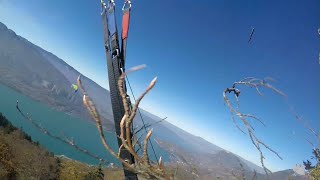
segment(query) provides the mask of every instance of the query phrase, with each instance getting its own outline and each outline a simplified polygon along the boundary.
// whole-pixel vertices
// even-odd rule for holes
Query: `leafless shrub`
[[[320,131],[316,131],[315,129],[311,127],[308,121],[306,120],[293,109],[295,108],[291,108],[291,112],[294,116],[297,121],[305,127],[303,128],[306,128],[310,134],[316,138],[318,145],[320,145]],[[304,139],[312,146],[313,150],[314,148],[315,150],[316,146],[312,141],[307,138]]]
[[[231,174],[233,174],[231,175],[239,180],[245,180],[247,179],[245,174],[245,170],[242,163],[239,161],[240,169],[241,172],[240,173],[236,173],[232,170]],[[253,175],[251,179],[251,180],[255,180],[256,176],[257,175],[255,170],[254,169]]]
[[[255,170],[254,169],[254,174],[252,178],[251,179],[251,180],[255,180],[257,176],[257,174]]]
[[[240,171],[242,172],[240,174],[236,173],[232,170],[232,172],[231,172],[233,176],[239,180],[246,180],[245,173],[245,171],[243,165],[240,161],[239,159]]]
[[[260,90],[260,88],[265,88],[270,89],[276,93],[282,96],[286,96],[284,93],[277,89],[268,82],[275,81],[271,78],[258,79],[253,77],[249,77],[237,82],[234,82],[232,87],[230,88],[226,88],[223,92],[223,96],[225,104],[226,104],[230,111],[232,116],[232,120],[235,125],[242,133],[247,134],[248,133],[249,136],[252,143],[259,152],[260,154],[260,161],[263,168],[266,173],[267,174],[272,172],[265,166],[264,161],[265,158],[263,153],[260,147],[264,147],[274,154],[282,160],[282,158],[279,154],[258,138],[255,134],[252,124],[247,120],[250,119],[254,120],[260,123],[264,126],[265,126],[264,122],[262,121],[257,117],[251,114],[246,114],[242,113],[239,109],[239,100],[240,92],[242,91],[235,86],[240,86],[240,85],[252,88],[255,88],[257,92],[259,95],[263,95]],[[236,108],[233,106],[231,102],[227,97],[227,93],[234,93],[237,104]],[[247,133],[246,132],[242,129],[241,129],[236,120],[238,119],[243,124],[245,128],[246,128]]]
[[[293,109],[295,108],[291,108],[291,111],[295,118],[299,123],[303,124],[303,125],[310,134],[316,139],[316,143],[315,143],[311,140],[308,138],[304,138],[304,139],[307,143],[311,145],[313,152],[314,156],[315,157],[311,158],[316,160],[316,167],[319,166],[320,162],[320,150],[319,152],[320,146],[320,132],[319,130],[317,131],[308,124],[310,123],[306,120]],[[311,175],[314,170],[316,170],[316,168],[312,168],[314,169],[310,169],[307,173],[309,176],[313,176]],[[305,163],[304,160],[303,163]],[[306,167],[307,169],[307,166]]]
[[[135,150],[134,146],[136,142],[132,141],[131,131],[131,127],[133,120],[136,115],[139,105],[141,101],[145,96],[155,85],[157,78],[154,78],[144,92],[140,96],[132,108],[129,103],[127,97],[125,90],[124,83],[125,76],[130,73],[141,69],[145,67],[145,65],[141,65],[133,68],[125,72],[119,77],[118,84],[119,91],[123,102],[125,113],[120,123],[121,132],[120,137],[122,144],[117,153],[112,150],[109,146],[105,137],[100,117],[94,105],[86,91],[82,85],[81,80],[79,75],[77,82],[83,94],[83,103],[87,108],[95,122],[103,145],[108,152],[116,158],[123,164],[125,168],[133,172],[144,176],[148,178],[167,179],[172,179],[173,177],[165,173],[163,166],[162,158],[160,156],[158,164],[152,164],[149,160],[148,151],[148,142],[152,134],[152,129],[148,132],[144,139],[143,150],[142,156],[139,156]],[[131,153],[135,159],[135,164],[128,162],[120,157],[120,149],[123,147]]]

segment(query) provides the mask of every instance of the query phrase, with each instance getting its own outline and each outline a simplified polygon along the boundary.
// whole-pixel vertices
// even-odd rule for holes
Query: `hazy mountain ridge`
[[[20,92],[52,107],[57,110],[85,119],[90,119],[86,109],[83,105],[80,93],[74,93],[70,86],[71,84],[76,82],[79,72],[59,58],[53,54],[44,50],[25,39],[17,35],[0,22],[0,83],[1,83]],[[234,160],[227,166],[237,166],[235,160],[239,157],[231,153],[225,153],[226,151],[219,147],[207,141],[200,137],[195,136],[173,125],[166,121],[162,122],[153,126],[154,130],[154,137],[160,140],[176,145],[176,148],[182,148],[188,156],[193,157],[189,154],[195,154],[203,157],[203,164],[207,164],[207,167],[212,166],[228,158]],[[90,79],[82,75],[83,84],[92,99],[96,105],[102,118],[109,130],[113,130],[113,119],[110,96],[108,91],[100,86]],[[161,119],[147,111],[141,110],[144,119],[146,123],[152,123]],[[245,168],[248,170],[256,169],[258,172],[262,172],[262,168],[250,162],[240,158],[240,161],[245,164]],[[141,125],[141,120],[138,115],[135,120],[135,125]],[[209,161],[206,157],[212,157],[214,161]],[[179,157],[181,151],[175,151]]]
[[[28,41],[23,38],[16,35],[13,31],[8,29],[2,24],[0,24],[0,37],[1,41],[0,46],[0,59],[1,63],[0,70],[0,82],[14,89],[39,101],[51,106],[55,109],[61,111],[71,114],[78,114],[79,116],[88,117],[88,113],[85,113],[83,105],[73,107],[73,104],[81,104],[81,97],[77,94],[72,93],[67,81],[67,79],[58,71],[54,68],[52,68],[30,44]]]
[[[193,153],[185,149],[183,149],[174,144],[172,144],[159,140],[156,141],[160,146],[168,151],[171,155],[171,162],[177,162],[178,165],[188,171],[194,173],[201,179],[216,179],[216,177],[221,177],[222,179],[231,180],[242,179],[241,173],[244,173],[246,179],[253,179],[254,175],[252,168],[239,157],[228,151],[222,150],[217,153],[213,154],[209,153]],[[288,180],[289,176],[293,180],[305,180],[304,176],[297,175],[291,168],[287,170],[279,171],[269,175],[269,177],[263,173],[256,173],[256,180]],[[243,172],[240,164],[240,162],[243,166]]]
[[[1,62],[0,71],[1,76],[0,81],[3,84],[54,108],[55,110],[62,111],[71,115],[84,119],[91,119],[87,111],[82,102],[82,97],[80,93],[75,93],[71,87],[71,84],[76,84],[77,77],[81,74],[62,60],[52,54],[33,44],[24,38],[17,35],[11,30],[7,28],[4,24],[0,23],[0,36],[1,40],[0,49],[0,58]],[[102,108],[106,106],[99,104],[100,103],[110,104],[110,98],[101,87],[85,76],[82,76],[83,85],[94,101],[97,102],[97,108],[102,117],[104,123],[109,131],[114,129],[111,119],[112,117],[112,112],[111,108]],[[103,100],[98,102],[97,99]],[[98,91],[98,97],[96,95]]]
[[[184,144],[180,144],[173,139],[171,135],[166,135],[171,137],[166,141],[173,143],[178,144],[182,147],[183,147],[188,151],[194,151],[201,152],[205,154],[213,154],[221,152],[219,151],[223,151],[228,152],[222,148],[217,146],[198,136],[195,136],[173,125],[166,121],[164,121],[159,125],[162,125],[169,129],[180,138],[184,140]],[[237,156],[242,162],[248,166],[247,168],[251,170],[256,170],[257,172],[264,173],[263,169],[259,166],[239,156],[232,153],[232,155]],[[144,111],[143,111],[145,115],[150,117],[158,121],[162,119],[148,112]]]

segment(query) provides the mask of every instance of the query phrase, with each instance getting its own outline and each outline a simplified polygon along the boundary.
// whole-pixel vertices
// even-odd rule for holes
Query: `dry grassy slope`
[[[33,143],[30,142],[23,138],[20,131],[15,131],[9,134],[5,134],[4,130],[0,130],[0,152],[1,156],[0,167],[0,179],[6,179],[7,175],[11,173],[16,175],[17,179],[37,179],[41,178],[48,177],[48,179],[53,179],[57,178],[58,167],[57,160],[54,156],[47,151]],[[7,167],[10,166],[10,168]]]
[[[0,126],[0,179],[3,180],[10,179],[9,176],[14,177],[19,180],[55,179],[60,180],[86,180],[86,178],[90,172],[95,172],[97,168],[74,160],[60,157],[55,157],[40,146],[25,139],[19,130],[16,130],[8,134]],[[124,177],[122,169],[114,168],[106,168],[102,171],[105,175],[104,180],[120,180],[124,179]],[[176,179],[187,180],[194,179],[191,173],[184,169],[179,167]],[[167,171],[171,173],[175,172],[175,167],[167,166]],[[139,180],[144,180],[145,178],[139,176]]]
[[[68,180],[72,179],[81,180],[81,179],[85,180],[89,179],[96,180],[102,180],[102,178],[98,178],[98,167],[90,166],[86,164],[71,160],[66,158],[56,157],[43,148],[37,143],[33,142],[30,136],[15,127],[0,113],[0,179],[3,180],[9,179],[16,180],[36,180],[40,179],[47,180]]]
[[[10,133],[6,133],[2,127],[0,127],[0,179],[5,180],[10,179],[9,176],[13,179],[24,180],[35,180],[42,179],[47,180],[51,179],[60,180],[85,180],[89,173],[95,172],[97,168],[77,161],[59,157],[59,158],[54,156],[46,150],[40,146],[25,139],[23,134],[18,130],[16,130]],[[123,175],[122,170],[118,169],[107,169],[107,168],[103,170],[105,175],[105,179],[122,179]]]
[[[86,164],[76,161],[67,159],[54,157],[53,155],[41,147],[35,144],[28,141],[22,137],[20,131],[15,131],[9,134],[5,134],[2,129],[0,132],[0,149],[0,153],[9,158],[8,162],[12,162],[6,164],[12,164],[12,167],[16,174],[16,178],[22,180],[27,179],[31,180],[44,179],[71,180],[80,180],[85,179],[89,172],[94,172],[96,169],[96,167],[92,167]],[[117,179],[117,177],[121,176],[121,170],[117,173],[113,173],[114,170],[110,170],[106,169],[105,171],[106,177],[114,177],[111,179]],[[5,171],[5,164],[0,161],[0,179],[5,180],[7,174]],[[6,151],[3,151],[4,147],[8,149],[7,154],[2,154]],[[110,172],[109,176],[106,175]]]

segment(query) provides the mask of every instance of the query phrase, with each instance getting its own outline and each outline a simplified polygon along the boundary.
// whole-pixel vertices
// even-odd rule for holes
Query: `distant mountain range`
[[[82,74],[53,54],[33,44],[24,38],[19,36],[0,22],[0,83],[9,87],[36,100],[53,108],[58,111],[64,112],[70,115],[89,120],[91,119],[87,111],[83,105],[80,93],[74,93],[70,85],[76,82],[77,76]],[[262,168],[199,137],[193,135],[171,124],[167,121],[163,121],[153,126],[154,136],[160,146],[168,152],[172,154],[172,163],[183,162],[188,162],[187,166],[193,166],[203,174],[199,176],[213,177],[217,174],[227,177],[231,176],[231,170],[239,171],[239,163],[243,164],[246,173],[249,175],[253,174],[253,169],[259,173],[264,173]],[[109,91],[103,88],[90,79],[82,75],[82,79],[83,85],[94,102],[108,131],[114,131],[113,118]],[[141,110],[145,123],[153,123],[162,119],[146,111]],[[299,178],[290,170],[274,173],[274,179],[286,179],[290,175]],[[135,120],[137,126],[141,126],[141,120],[138,115]],[[261,178],[265,175],[259,174]]]

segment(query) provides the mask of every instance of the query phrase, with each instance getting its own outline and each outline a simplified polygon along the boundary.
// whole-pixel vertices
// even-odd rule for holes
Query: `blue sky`
[[[271,76],[279,81],[274,85],[289,95],[287,100],[265,89],[264,96],[260,96],[250,89],[243,88],[240,101],[243,112],[251,112],[266,122],[267,128],[255,123],[257,135],[279,153],[285,160],[280,160],[266,150],[266,165],[272,170],[280,170],[290,168],[311,156],[311,147],[303,138],[315,140],[302,125],[297,122],[289,110],[289,106],[293,106],[314,127],[319,127],[320,87],[319,43],[320,37],[316,30],[320,27],[320,1],[315,0],[299,1],[295,0],[277,1],[221,1],[211,0],[193,1],[189,0],[181,1],[164,0],[160,1],[133,1],[126,64],[127,68],[146,63],[148,68],[129,76],[135,95],[140,94],[154,76],[158,76],[158,83],[154,89],[144,100],[141,107],[161,117],[168,116],[168,121],[186,130],[260,165],[259,155],[249,139],[235,128],[230,118],[230,114],[223,102],[222,91],[236,81],[248,76],[261,78]],[[0,20],[17,33],[61,58],[69,64],[108,90],[107,72],[103,40],[99,1],[86,0],[72,1],[57,0],[49,1],[32,0],[26,1],[10,0],[0,0]],[[116,1],[118,10],[118,22],[120,26],[122,1]],[[247,43],[252,26],[256,29],[251,45]]]

